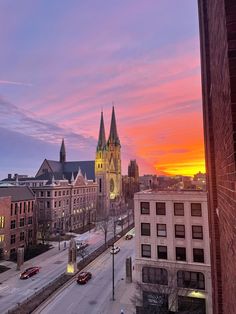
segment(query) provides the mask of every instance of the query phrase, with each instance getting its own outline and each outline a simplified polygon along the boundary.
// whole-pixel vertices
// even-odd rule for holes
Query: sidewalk
[[[64,244],[65,243],[61,242],[61,250],[58,249],[58,243],[56,242],[52,242],[53,248],[25,262],[21,268],[22,269],[24,269],[32,266],[36,266],[40,265],[40,261],[41,262],[64,251]],[[19,270],[16,270],[17,265],[15,262],[9,261],[3,261],[5,260],[1,261],[1,265],[12,268],[2,273],[0,273],[0,284],[8,280],[12,277],[13,277],[22,272],[22,270],[18,271]],[[66,241],[67,243],[67,248],[68,246],[68,241]]]
[[[122,309],[124,314],[135,314],[136,312],[135,306],[136,284],[135,282],[130,283],[126,283],[125,279],[119,281],[115,288],[115,301],[112,301],[111,298],[107,299],[103,307],[99,312],[99,314],[118,314],[122,313],[121,311]]]

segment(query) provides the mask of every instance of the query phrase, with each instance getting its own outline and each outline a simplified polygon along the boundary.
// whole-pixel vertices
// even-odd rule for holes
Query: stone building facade
[[[212,268],[213,302],[213,313],[218,314],[226,313],[231,314],[236,313],[236,273],[235,269],[236,261],[236,151],[236,36],[236,2],[232,0],[199,0],[199,10],[201,57],[204,131],[207,175],[207,183],[209,199],[209,214]]]
[[[162,303],[162,310],[184,313],[192,313],[193,308],[199,309],[197,313],[206,314],[212,314],[212,300],[210,254],[207,197],[206,192],[194,191],[166,191],[148,190],[135,194],[135,252],[136,257],[135,261],[136,279],[142,288],[140,299],[143,306],[154,307]]]

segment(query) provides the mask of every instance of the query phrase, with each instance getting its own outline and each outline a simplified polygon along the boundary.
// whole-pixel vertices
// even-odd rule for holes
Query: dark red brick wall
[[[211,249],[212,275],[213,297],[213,314],[219,314],[223,313],[232,314],[236,314],[236,1],[218,0],[199,0],[199,14],[201,49],[202,77],[203,105],[204,127],[206,158],[206,162],[208,177],[209,207],[209,214]]]

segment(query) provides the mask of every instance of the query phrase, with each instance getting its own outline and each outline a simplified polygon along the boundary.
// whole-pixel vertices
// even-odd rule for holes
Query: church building
[[[109,135],[108,140],[106,140],[104,123],[103,115],[103,111],[101,114],[100,127],[97,148],[96,152],[95,167],[95,174],[98,185],[98,197],[97,206],[98,214],[103,215],[109,214],[113,215],[117,215],[121,209],[122,193],[122,186],[121,163],[121,146],[117,130],[114,105],[112,109],[112,114],[110,127],[110,131]]]

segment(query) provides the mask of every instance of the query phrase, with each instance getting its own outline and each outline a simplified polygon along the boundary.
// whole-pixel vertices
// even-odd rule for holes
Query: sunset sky
[[[44,158],[58,160],[61,139],[65,138],[67,160],[93,160],[95,156],[101,109],[103,109],[107,137],[109,132],[112,102],[115,107],[118,130],[122,146],[122,172],[127,174],[127,166],[130,159],[137,159],[141,174],[151,173],[166,174],[193,174],[199,171],[204,171],[204,152],[202,118],[199,38],[197,8],[196,0],[71,0],[25,0],[17,1],[1,0],[0,5],[0,46],[0,179],[6,178],[7,173],[35,174]]]

